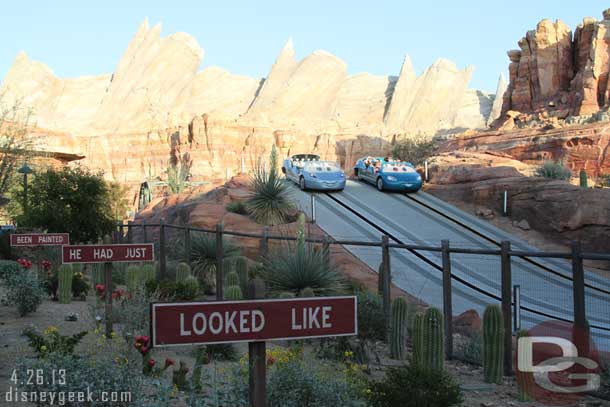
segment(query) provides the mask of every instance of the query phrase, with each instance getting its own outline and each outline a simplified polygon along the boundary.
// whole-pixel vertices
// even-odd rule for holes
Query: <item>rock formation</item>
[[[266,152],[274,142],[283,153],[313,151],[350,165],[357,155],[385,151],[395,134],[450,132],[466,128],[485,128],[492,109],[493,96],[467,87],[473,68],[460,70],[450,61],[440,59],[417,77],[407,56],[404,62],[399,77],[364,74],[347,75],[347,63],[326,51],[315,51],[301,60],[296,59],[292,39],[285,44],[266,78],[252,78],[232,74],[218,67],[208,67],[198,72],[204,53],[193,37],[183,33],[162,37],[160,24],[150,28],[146,20],[132,39],[112,74],[72,79],[57,78],[45,64],[29,60],[24,53],[19,54],[0,88],[4,104],[19,99],[32,108],[37,131],[53,150],[86,155],[85,165],[105,170],[108,177],[135,184],[152,175],[160,175],[168,167],[168,161],[178,150],[190,153],[193,158],[193,176],[204,178],[224,177],[239,170],[242,162],[251,163],[255,155]]]
[[[503,99],[502,116],[511,110],[523,113],[537,113],[546,112],[551,116],[563,119],[569,116],[586,116],[610,108],[610,91],[608,84],[610,65],[610,9],[604,12],[602,22],[588,17],[572,32],[568,26],[560,20],[553,22],[547,19],[541,21],[534,30],[528,31],[525,37],[518,42],[519,50],[508,51],[509,60],[510,83]]]

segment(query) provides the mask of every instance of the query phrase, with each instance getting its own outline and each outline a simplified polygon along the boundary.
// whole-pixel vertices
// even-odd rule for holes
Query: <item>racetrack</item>
[[[452,247],[475,249],[498,249],[499,241],[510,240],[513,250],[540,251],[514,236],[466,213],[423,192],[411,195],[378,192],[373,186],[349,180],[344,191],[330,194],[316,193],[316,221],[329,235],[338,240],[380,241],[382,235],[387,234],[393,242],[440,247],[441,240],[448,239]],[[573,312],[571,265],[567,260],[512,257],[512,283],[521,287],[522,323],[524,327],[552,319],[572,321]],[[500,302],[500,256],[451,253],[453,281],[453,312],[457,314],[473,308],[481,312],[486,305]],[[391,253],[392,282],[407,292],[434,306],[442,307],[442,293],[441,252],[410,251],[392,248]],[[586,310],[595,340],[600,348],[610,351],[610,281],[592,273],[586,273]],[[346,248],[376,271],[381,261],[381,249],[374,247],[349,246]],[[295,198],[306,213],[311,213],[310,194],[295,189]]]

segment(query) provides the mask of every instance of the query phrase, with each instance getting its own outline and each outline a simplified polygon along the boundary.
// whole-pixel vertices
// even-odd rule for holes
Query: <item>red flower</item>
[[[105,291],[105,286],[102,284],[97,284],[95,287],[96,291],[101,292]]]
[[[151,368],[155,366],[156,362],[154,359],[150,359],[148,362],[148,366]]]
[[[27,259],[23,258],[19,258],[17,261],[21,266],[27,269],[31,268],[32,266],[32,262]]]
[[[175,361],[171,360],[173,359],[167,358],[166,357],[165,364],[165,368],[167,368],[167,367],[175,365]]]
[[[52,265],[52,263],[51,262],[47,260],[43,260],[41,263],[43,270],[48,271],[51,269]]]

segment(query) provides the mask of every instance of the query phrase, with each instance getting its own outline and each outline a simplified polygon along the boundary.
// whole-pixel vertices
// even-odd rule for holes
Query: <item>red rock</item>
[[[468,336],[472,336],[475,332],[480,331],[482,326],[481,319],[479,315],[476,310],[471,309],[464,312],[453,318],[452,323],[454,333],[459,333]]]

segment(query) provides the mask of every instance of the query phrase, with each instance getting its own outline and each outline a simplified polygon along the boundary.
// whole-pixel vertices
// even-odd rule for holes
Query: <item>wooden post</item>
[[[143,218],[141,225],[142,223],[143,237],[143,243],[147,243],[148,240],[147,237],[146,221]]]
[[[512,347],[512,311],[511,306],[512,300],[511,296],[512,284],[512,278],[511,259],[509,253],[511,249],[511,245],[509,241],[502,241],[501,246],[501,286],[502,310],[504,321],[504,375],[509,376],[513,374],[512,364],[513,360]]]
[[[217,224],[216,227],[216,300],[222,300],[224,295],[223,292],[223,284],[224,280],[223,271],[223,228],[222,224]]]
[[[132,224],[130,220],[127,225],[127,242],[131,244],[133,239],[132,234]]]
[[[191,255],[192,257],[191,248],[191,239],[190,228],[186,226],[185,231],[185,260],[187,264],[191,265]]]
[[[390,256],[388,244],[389,244],[389,237],[386,235],[382,235],[382,266],[384,271],[382,284],[383,288],[383,306],[387,330],[390,326],[390,324],[391,292],[390,294],[391,286],[391,277]]]
[[[164,219],[160,219],[159,236],[159,265],[160,279],[166,279],[166,271],[167,267],[166,260],[166,247],[165,240],[166,242],[165,230],[165,226]]]
[[[322,247],[323,253],[325,257],[325,262],[328,264],[330,264],[330,242],[328,236],[325,234],[323,238],[323,245]]]
[[[113,331],[112,312],[112,263],[106,262],[104,265],[104,273],[105,295],[105,332],[106,338],[110,339]]]
[[[586,320],[585,297],[585,290],[584,275],[583,260],[581,256],[581,243],[578,241],[572,241],[571,245],[572,253],[573,292],[573,301],[574,323],[576,327],[585,328],[587,324]]]
[[[452,287],[451,274],[452,276],[450,253],[450,244],[449,240],[442,240],[441,243],[443,280],[443,307],[444,319],[445,343],[446,359],[452,359],[453,351],[452,308]]]
[[[266,407],[267,403],[266,388],[266,342],[263,341],[259,342],[251,342],[248,344],[249,352],[249,398],[251,407]],[[261,299],[265,298],[265,282],[259,279],[254,279],[249,282],[248,287],[248,299]]]
[[[261,239],[259,247],[259,255],[262,261],[263,260],[264,260],[268,253],[268,245],[269,237],[268,239],[269,232],[268,228],[266,225],[263,229],[263,233]]]

